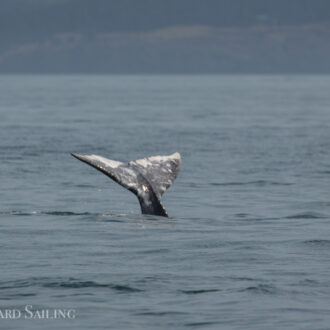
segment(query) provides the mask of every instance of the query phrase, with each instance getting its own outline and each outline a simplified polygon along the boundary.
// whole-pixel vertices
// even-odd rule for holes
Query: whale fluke
[[[171,185],[177,176],[181,165],[181,155],[177,152],[167,156],[153,156],[124,163],[112,160],[96,155],[83,155],[72,153],[72,156],[84,162],[100,171],[136,195],[140,203],[142,213],[151,215],[168,216],[166,211],[160,200],[162,195]]]

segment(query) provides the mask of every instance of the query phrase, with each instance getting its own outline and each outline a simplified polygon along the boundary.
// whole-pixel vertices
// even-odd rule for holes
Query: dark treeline
[[[8,47],[12,44],[44,39],[55,33],[68,32],[78,32],[86,35],[103,32],[126,31],[146,31],[173,25],[209,25],[222,27],[245,26],[260,24],[298,24],[321,21],[330,19],[330,0],[324,0],[191,0],[44,0],[1,0],[0,17],[0,48]]]

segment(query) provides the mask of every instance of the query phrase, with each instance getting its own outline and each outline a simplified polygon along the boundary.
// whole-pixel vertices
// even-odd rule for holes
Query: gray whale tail
[[[142,213],[146,214],[162,216],[168,216],[166,211],[160,200],[162,195],[171,185],[177,176],[181,165],[181,155],[177,152],[167,156],[153,156],[124,163],[112,160],[96,155],[83,155],[72,153],[71,155],[83,162],[84,162],[100,171],[136,195],[140,203]]]

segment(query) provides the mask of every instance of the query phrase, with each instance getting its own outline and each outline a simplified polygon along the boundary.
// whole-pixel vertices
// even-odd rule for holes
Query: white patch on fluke
[[[173,154],[168,156],[152,156],[144,159],[148,159],[150,161],[161,162],[173,159],[174,160],[180,160],[181,158],[180,154],[177,152]]]
[[[135,161],[135,163],[144,167],[150,166],[151,165],[150,161],[148,161],[145,157],[144,159],[140,159]]]
[[[123,163],[118,161],[111,160],[104,157],[92,154],[93,155],[88,155],[84,156],[87,157],[91,159],[92,160],[94,160],[102,162],[106,165],[113,168],[117,168],[118,166],[123,165]]]
[[[132,162],[144,167],[146,167],[154,165],[158,163],[159,164],[163,162],[170,161],[181,161],[181,157],[179,153],[177,152],[173,154],[168,156],[153,156],[146,158],[136,160]],[[167,168],[168,167],[172,166],[170,164],[166,164]]]

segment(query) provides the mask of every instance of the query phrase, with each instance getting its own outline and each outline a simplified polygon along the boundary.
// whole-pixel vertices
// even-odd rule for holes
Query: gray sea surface
[[[54,75],[34,76],[1,75],[0,80],[0,313],[0,329],[299,329],[330,329],[330,76],[255,76],[251,75],[187,76]],[[169,154],[179,150],[182,156],[181,172],[171,188],[163,195],[163,203],[171,218],[141,215],[136,197],[103,174],[73,158],[70,152],[98,154],[114,160],[127,161],[153,155]],[[54,317],[54,311],[74,310],[74,317]],[[20,316],[15,319],[2,317],[6,309],[20,311]],[[25,309],[33,309],[33,318]]]

